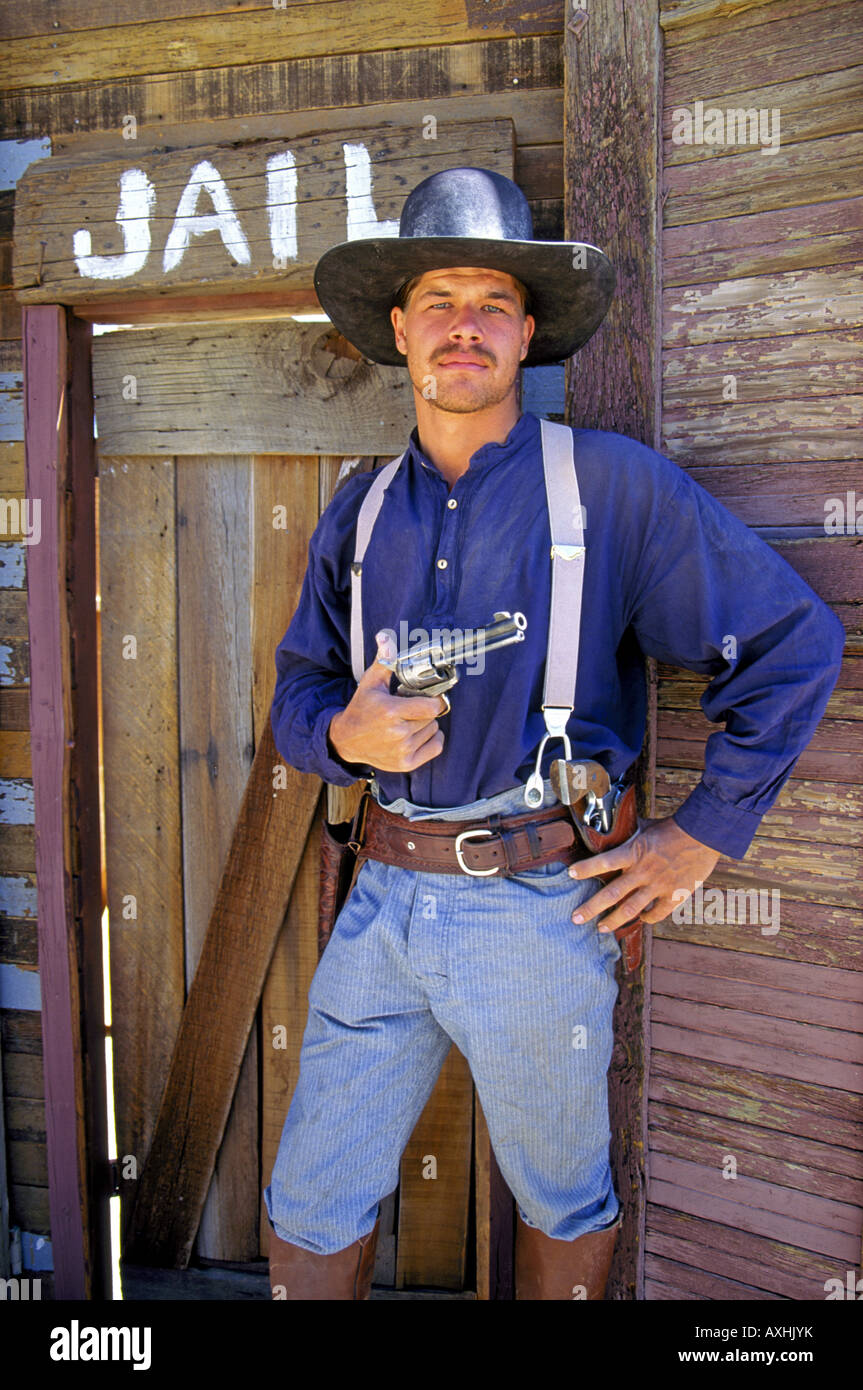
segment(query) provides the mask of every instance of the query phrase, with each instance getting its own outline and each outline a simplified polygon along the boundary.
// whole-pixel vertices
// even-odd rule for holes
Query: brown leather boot
[[[590,1301],[603,1300],[617,1235],[622,1221],[622,1213],[611,1227],[588,1233],[571,1241],[548,1237],[542,1230],[528,1226],[517,1213],[515,1260],[516,1300],[570,1300],[583,1297]]]
[[[341,1251],[328,1255],[317,1254],[282,1239],[270,1227],[269,1266],[272,1299],[299,1300],[369,1300],[375,1262],[379,1225],[377,1220],[372,1231]]]

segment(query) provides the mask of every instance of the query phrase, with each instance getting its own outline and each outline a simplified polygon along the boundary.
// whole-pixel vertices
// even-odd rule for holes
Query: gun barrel
[[[516,642],[524,640],[524,631],[527,620],[518,612],[515,616],[496,614],[494,622],[482,628],[464,630],[455,634],[449,634],[440,644],[446,664],[459,663],[482,653]]]

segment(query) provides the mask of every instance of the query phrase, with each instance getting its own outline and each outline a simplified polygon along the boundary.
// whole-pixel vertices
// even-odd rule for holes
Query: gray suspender
[[[571,758],[571,746],[565,729],[573,709],[578,660],[581,608],[585,554],[583,517],[573,454],[573,438],[571,428],[541,419],[543,463],[551,534],[552,588],[542,709],[547,732],[540,743],[534,771],[525,787],[525,803],[530,807],[538,807],[543,799],[543,784],[540,768],[545,745],[550,738],[562,738],[566,760]],[[351,612],[350,629],[352,673],[358,684],[365,668],[361,592],[363,558],[387,488],[406,454],[402,454],[385,465],[377,474],[362,503],[357,520],[355,552],[351,568]]]
[[[543,799],[543,782],[540,769],[546,743],[551,738],[562,738],[567,761],[572,757],[566,726],[573,710],[578,658],[585,554],[583,517],[573,454],[573,436],[570,428],[541,419],[543,463],[551,534],[552,586],[545,675],[542,707],[546,730],[538,751],[534,771],[526,783],[525,802],[530,807],[539,807]]]
[[[352,669],[355,681],[358,685],[365,668],[362,617],[362,563],[371,534],[383,501],[383,495],[406,454],[392,460],[379,470],[365,496],[358,515],[354,559],[351,565],[351,603],[350,636]]]

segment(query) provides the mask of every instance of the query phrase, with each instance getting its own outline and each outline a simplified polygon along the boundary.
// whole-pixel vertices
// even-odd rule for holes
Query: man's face
[[[531,315],[524,317],[517,283],[510,274],[481,268],[458,268],[426,272],[413,289],[405,312],[395,306],[391,312],[397,347],[407,358],[407,368],[415,390],[434,407],[454,413],[474,412],[498,404],[514,391],[520,363],[526,355],[536,322]]]

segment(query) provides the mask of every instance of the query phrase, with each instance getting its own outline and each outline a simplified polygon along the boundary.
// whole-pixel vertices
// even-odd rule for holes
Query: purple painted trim
[[[85,1226],[86,1196],[83,1161],[81,1058],[77,975],[73,978],[69,962],[75,960],[75,930],[64,821],[68,750],[64,695],[63,636],[60,597],[65,580],[65,557],[62,553],[59,508],[65,485],[68,423],[66,394],[67,364],[66,314],[60,306],[24,307],[23,326],[27,497],[41,499],[42,532],[39,544],[29,547],[27,600],[31,665],[30,714],[38,902],[38,950],[42,995],[42,1024],[50,1214],[57,1300],[87,1298]]]

